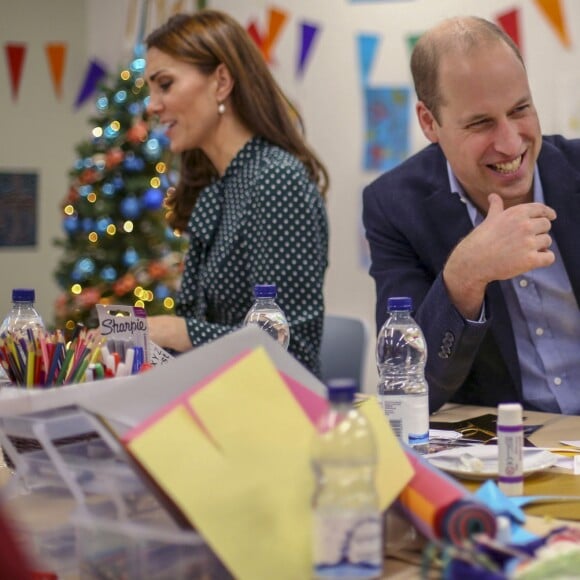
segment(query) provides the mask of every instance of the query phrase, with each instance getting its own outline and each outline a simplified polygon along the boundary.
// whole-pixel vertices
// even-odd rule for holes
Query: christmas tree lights
[[[77,159],[70,173],[70,187],[62,203],[64,237],[54,243],[64,251],[54,274],[61,291],[55,303],[55,324],[57,328],[72,330],[78,322],[90,328],[97,326],[96,303],[144,306],[149,315],[174,313],[174,297],[181,278],[182,256],[186,242],[167,227],[162,205],[166,190],[171,184],[172,165],[166,136],[146,116],[147,91],[144,76],[145,61],[140,50],[136,50],[130,65],[102,86],[95,103],[97,112],[90,120],[91,127],[90,138],[77,145]]]

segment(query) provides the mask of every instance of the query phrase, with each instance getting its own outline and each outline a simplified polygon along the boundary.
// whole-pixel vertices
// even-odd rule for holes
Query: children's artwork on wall
[[[0,172],[0,248],[9,247],[24,247],[37,245],[37,201],[38,175],[34,173],[10,172]]]
[[[385,171],[393,168],[406,159],[409,153],[409,107],[410,91],[408,87],[368,87],[364,89],[366,129],[364,164],[365,170],[374,170]]]

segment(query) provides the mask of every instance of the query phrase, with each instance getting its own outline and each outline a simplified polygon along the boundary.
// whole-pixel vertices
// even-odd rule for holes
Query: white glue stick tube
[[[503,403],[498,406],[497,434],[498,446],[498,472],[499,478],[498,482],[499,488],[506,496],[523,496],[523,429],[522,406],[518,403]]]

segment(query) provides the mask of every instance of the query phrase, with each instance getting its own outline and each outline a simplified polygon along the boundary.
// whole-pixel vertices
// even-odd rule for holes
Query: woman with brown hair
[[[150,338],[160,346],[182,352],[214,339],[242,325],[245,316],[253,301],[254,284],[275,283],[278,289],[277,301],[286,314],[291,328],[289,351],[313,372],[317,373],[324,310],[323,283],[327,264],[328,228],[323,196],[328,186],[327,171],[305,142],[300,130],[301,120],[276,83],[255,44],[244,29],[231,17],[219,11],[206,10],[189,15],[177,14],[148,36],[146,78],[150,91],[148,109],[165,127],[171,151],[180,154],[180,179],[175,188],[169,191],[165,202],[169,225],[189,236],[189,247],[175,316],[149,317]]]

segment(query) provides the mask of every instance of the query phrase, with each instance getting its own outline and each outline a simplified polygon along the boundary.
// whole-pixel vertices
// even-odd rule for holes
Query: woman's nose
[[[161,108],[161,104],[159,100],[151,96],[150,97],[146,106],[146,110],[149,115],[153,115],[158,114]]]

